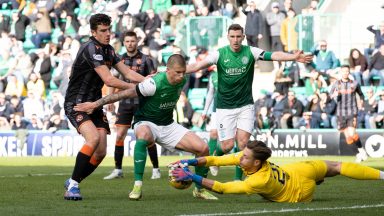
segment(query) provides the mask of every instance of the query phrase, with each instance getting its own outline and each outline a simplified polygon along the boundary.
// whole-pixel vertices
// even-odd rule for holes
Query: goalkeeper
[[[196,166],[221,166],[236,165],[240,166],[247,177],[244,181],[235,181],[223,183],[196,175],[189,171],[188,167],[175,169],[170,173],[179,181],[192,179],[196,184],[200,184],[205,188],[218,193],[227,194],[258,194],[271,201],[278,202],[307,202],[312,201],[316,186],[323,181],[325,177],[332,177],[338,175],[342,175],[353,179],[362,180],[384,180],[384,172],[373,168],[353,163],[345,162],[322,161],[320,160],[300,162],[279,166],[267,160],[271,155],[271,149],[264,143],[260,141],[253,141],[248,143],[243,151],[238,153],[222,156],[207,156],[194,159],[178,161],[172,164],[181,163]]]

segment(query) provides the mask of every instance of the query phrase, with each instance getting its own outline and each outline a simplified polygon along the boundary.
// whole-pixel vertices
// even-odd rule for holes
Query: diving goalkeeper
[[[362,180],[384,180],[384,172],[373,168],[353,163],[315,160],[295,163],[279,166],[267,160],[271,155],[271,149],[264,143],[260,141],[253,141],[248,143],[243,151],[233,154],[221,156],[209,156],[186,160],[180,160],[170,165],[185,164],[196,166],[220,166],[237,165],[241,167],[246,177],[244,181],[235,181],[223,183],[196,175],[189,171],[188,167],[174,169],[171,173],[178,181],[191,180],[207,189],[218,193],[227,194],[258,194],[271,201],[278,202],[307,202],[312,201],[316,185],[322,183],[325,177],[332,177],[338,175],[342,175],[353,179]]]

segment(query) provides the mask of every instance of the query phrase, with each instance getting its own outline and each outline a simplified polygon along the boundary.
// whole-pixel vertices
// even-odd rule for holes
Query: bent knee
[[[341,162],[329,161],[325,161],[327,165],[327,170],[326,177],[330,177],[335,176],[340,174],[341,168]]]

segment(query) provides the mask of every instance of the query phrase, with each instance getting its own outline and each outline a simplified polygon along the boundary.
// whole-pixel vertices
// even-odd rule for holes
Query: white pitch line
[[[21,178],[30,177],[34,177],[39,176],[37,177],[44,176],[61,176],[70,175],[70,173],[56,173],[42,174],[36,173],[34,174],[22,174],[14,175],[4,176],[0,176],[0,178]]]
[[[220,213],[200,214],[195,214],[187,215],[185,214],[177,216],[211,216],[232,215],[248,215],[255,214],[276,213],[284,213],[291,212],[312,211],[329,211],[334,210],[355,209],[360,209],[373,208],[377,208],[384,207],[384,204],[377,204],[375,205],[352,206],[339,207],[325,208],[295,208],[291,209],[271,210],[263,210],[247,212],[236,212],[230,213],[228,212],[224,213]]]

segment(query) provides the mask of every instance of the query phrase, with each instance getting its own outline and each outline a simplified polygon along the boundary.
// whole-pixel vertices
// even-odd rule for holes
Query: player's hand
[[[173,170],[172,171],[172,175],[176,180],[177,181],[185,181],[192,180],[194,174],[190,171],[188,167],[183,167],[185,168],[177,168]]]
[[[96,107],[95,103],[91,102],[84,102],[86,103],[82,103],[75,105],[74,110],[80,112],[86,112],[87,114],[91,114],[94,110]]]
[[[207,115],[206,114],[202,114],[201,117],[204,122],[207,118]]]
[[[174,168],[179,167],[196,166],[198,164],[198,160],[196,159],[182,159],[184,160],[179,160],[168,165],[168,167],[176,167]]]
[[[297,62],[305,63],[309,63],[312,62],[313,58],[313,54],[304,54],[302,50],[298,50],[300,51],[296,51],[294,54],[296,57],[295,58]]]

